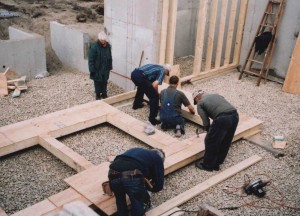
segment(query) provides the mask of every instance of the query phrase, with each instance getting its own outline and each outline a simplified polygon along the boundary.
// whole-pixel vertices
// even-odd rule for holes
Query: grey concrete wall
[[[144,51],[144,55],[142,60],[142,64],[153,63],[157,63],[158,61],[159,44],[160,40],[161,16],[162,0],[121,0],[105,0],[105,21],[104,25],[111,40],[113,61],[113,71],[116,72],[111,74],[110,79],[111,80],[126,90],[131,90],[135,87],[130,79],[130,75],[134,68],[138,67],[141,57],[142,52]]]
[[[296,41],[295,35],[299,32],[300,28],[300,0],[287,0],[286,6],[280,26],[278,37],[275,49],[273,55],[272,63],[270,68],[274,70],[276,76],[283,78],[286,74],[290,60]],[[244,31],[243,41],[241,53],[240,64],[243,65],[252,42],[254,38],[260,22],[266,7],[268,0],[249,0],[248,8],[245,26]]]
[[[21,30],[11,27],[9,27],[9,40],[0,40],[0,67],[4,70],[8,67],[14,70],[21,75],[26,75],[26,79],[31,79],[40,74],[47,74],[46,65],[45,42],[45,38],[37,34],[25,32]]]
[[[79,70],[83,72],[89,72],[88,68],[88,64],[86,48],[89,46],[90,40],[89,34],[84,32],[79,31],[78,29],[69,27],[54,21],[50,22],[51,40],[51,44],[52,48],[60,60],[63,64]]]
[[[197,34],[196,30],[198,15],[199,0],[178,0],[177,18],[176,23],[175,48],[174,55],[175,57],[179,57],[191,55],[194,55],[196,38],[196,34]]]

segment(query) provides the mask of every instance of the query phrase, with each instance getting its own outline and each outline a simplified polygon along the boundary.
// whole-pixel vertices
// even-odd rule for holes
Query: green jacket
[[[109,78],[110,71],[112,68],[112,62],[111,47],[109,43],[107,43],[106,47],[104,47],[99,43],[98,39],[96,42],[92,44],[91,48],[89,49],[88,62],[90,74],[90,79],[97,81],[107,81]]]

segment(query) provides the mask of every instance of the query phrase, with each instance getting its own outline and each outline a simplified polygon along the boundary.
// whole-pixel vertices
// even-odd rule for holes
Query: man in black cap
[[[148,192],[148,191],[157,192],[163,189],[164,181],[164,165],[165,153],[160,149],[152,149],[150,150],[142,148],[132,148],[122,154],[117,156],[112,163],[108,175],[109,181],[111,189],[114,193],[116,200],[118,216],[128,216],[128,210],[126,202],[126,194],[129,198],[131,203],[131,215],[138,216],[145,216],[145,210],[144,203],[151,201]]]
[[[203,161],[198,161],[195,165],[200,169],[208,171],[219,170],[219,166],[223,163],[227,155],[237,127],[239,120],[239,116],[235,107],[232,106],[223,96],[216,94],[207,94],[200,90],[193,93],[194,104],[197,105],[197,109],[198,113],[202,119],[204,128],[207,132],[205,139],[205,152]],[[214,121],[210,125],[210,117]]]

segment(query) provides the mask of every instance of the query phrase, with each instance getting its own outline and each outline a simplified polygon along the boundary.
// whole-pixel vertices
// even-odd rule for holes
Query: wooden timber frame
[[[71,187],[59,193],[53,195],[34,205],[13,214],[14,216],[39,215],[54,215],[61,209],[63,205],[75,201],[80,201],[89,206],[93,205],[102,210],[106,215],[113,215],[116,211],[115,199],[103,193],[101,185],[107,178],[109,162],[105,162],[98,165],[93,164],[77,153],[56,139],[58,138],[88,128],[107,122],[138,139],[153,148],[160,148],[164,150],[166,154],[165,167],[165,175],[169,174],[181,168],[203,156],[204,150],[204,143],[205,133],[181,141],[159,130],[154,134],[149,136],[144,133],[145,123],[130,116],[111,105],[120,104],[125,101],[134,98],[136,91],[132,91],[99,101],[95,101],[52,113],[42,116],[6,126],[0,127],[0,157],[36,145],[40,145],[79,173],[64,180]],[[233,140],[236,140],[253,135],[259,132],[262,121],[240,113],[240,121]],[[191,115],[186,108],[182,108],[183,116],[189,120],[201,125],[203,124],[199,115]],[[191,102],[192,97],[191,93],[183,91]],[[164,83],[159,87],[159,91],[165,89],[168,85]]]
[[[193,72],[192,74],[181,78],[180,82],[194,81],[207,78],[234,69],[238,66],[239,62],[244,26],[247,10],[248,0],[199,0],[197,31],[195,49]],[[175,41],[176,20],[178,0],[164,0],[162,8],[162,23],[160,43],[159,63],[161,64],[166,63],[173,64]]]

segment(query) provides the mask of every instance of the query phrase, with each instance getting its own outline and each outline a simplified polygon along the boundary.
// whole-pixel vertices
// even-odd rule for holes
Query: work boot
[[[101,100],[101,98],[100,93],[96,93],[96,100]]]
[[[133,104],[133,105],[132,109],[135,110],[140,109],[138,108],[143,108],[145,106],[142,104],[138,104],[140,105]]]
[[[175,137],[179,137],[177,138],[181,137],[182,134],[181,131],[180,125],[176,125],[175,132]]]
[[[108,97],[107,94],[108,93],[102,93],[101,97],[104,99],[106,99]]]
[[[210,172],[215,171],[219,171],[220,170],[219,166],[217,166],[213,168],[207,168],[203,163],[203,161],[197,161],[195,164],[195,166],[201,170],[204,170]]]
[[[157,125],[161,123],[161,121],[154,118],[153,119],[151,118],[152,119],[149,118],[150,123],[153,125]]]

